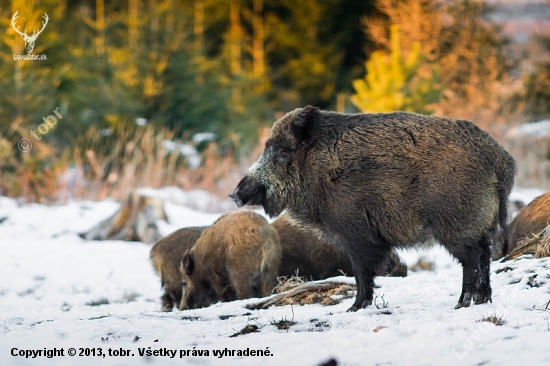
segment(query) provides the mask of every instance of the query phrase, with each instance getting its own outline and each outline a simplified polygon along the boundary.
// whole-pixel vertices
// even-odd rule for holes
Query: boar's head
[[[186,251],[183,256],[181,266],[182,267],[186,277],[186,283],[184,283],[183,296],[182,301],[180,306],[180,310],[206,307],[219,301],[219,298],[210,280],[206,266],[202,266],[196,262],[195,255],[192,249]]]
[[[292,203],[300,188],[306,186],[306,173],[308,169],[306,162],[307,152],[311,149],[318,138],[320,111],[317,107],[308,106],[291,111],[274,123],[270,136],[266,143],[264,152],[239,183],[233,193],[228,196],[239,208],[245,205],[261,205],[270,217],[278,216],[284,209]]]

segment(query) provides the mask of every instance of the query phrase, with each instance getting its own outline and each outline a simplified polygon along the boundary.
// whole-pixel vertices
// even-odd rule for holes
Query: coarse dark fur
[[[519,241],[526,238],[539,233],[548,225],[550,224],[550,192],[542,195],[536,198],[526,206],[521,209],[510,224],[511,238],[507,247],[503,248],[504,255],[510,254],[516,247]]]
[[[224,215],[202,233],[193,248],[189,250],[183,255],[182,266],[188,278],[187,287],[184,293],[181,308],[190,309],[208,306],[218,301],[222,302],[255,297],[262,297],[270,294],[276,282],[277,274],[281,258],[281,249],[278,232],[261,216],[250,211],[238,211]]]
[[[190,227],[178,230],[157,242],[151,249],[150,256],[154,268],[161,279],[161,287],[164,287],[164,294],[161,298],[163,311],[171,311],[174,305],[179,306],[182,296],[182,289],[186,282],[186,277],[181,274],[180,267],[182,256],[187,250],[191,249],[201,234],[207,227]]]
[[[492,300],[489,275],[490,245],[499,233],[507,239],[507,203],[516,172],[515,161],[493,138],[469,121],[401,112],[378,114],[343,114],[324,111],[308,106],[290,112],[274,123],[265,150],[257,163],[252,166],[230,197],[237,205],[260,204],[271,217],[278,215],[286,208],[293,219],[304,225],[322,231],[325,238],[343,246],[349,254],[358,289],[356,299],[349,311],[354,311],[372,304],[374,277],[393,247],[408,247],[435,239],[447,249],[463,266],[463,285],[457,308],[469,306],[472,299],[478,305]]]
[[[282,258],[279,270],[279,277],[284,276],[288,278],[296,274],[309,280],[320,280],[336,276],[344,275],[353,276],[353,272],[349,256],[341,249],[321,238],[314,232],[293,223],[288,213],[284,213],[271,224],[278,232],[282,248]],[[398,254],[393,249],[387,262],[377,275],[383,275],[403,277],[407,276],[407,267],[400,259]]]

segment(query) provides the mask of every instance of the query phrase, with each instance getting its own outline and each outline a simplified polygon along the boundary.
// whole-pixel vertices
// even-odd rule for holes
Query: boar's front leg
[[[164,294],[161,298],[162,304],[162,311],[166,312],[170,312],[173,308],[176,301],[175,297],[172,292],[166,290]]]
[[[349,249],[349,253],[353,271],[355,276],[357,288],[357,293],[355,303],[346,311],[350,312],[354,312],[367,306],[372,304],[373,300],[374,279],[379,268],[383,265],[385,260],[389,254],[390,250],[380,250],[378,245],[374,245],[367,243],[365,243],[359,247]]]

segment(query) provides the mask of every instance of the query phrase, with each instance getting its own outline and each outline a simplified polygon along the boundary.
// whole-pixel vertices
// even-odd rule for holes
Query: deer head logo
[[[21,32],[16,26],[15,22],[18,17],[18,11],[16,11],[12,18],[11,24],[15,31],[20,34],[23,39],[25,43],[26,50],[28,54],[32,53],[34,48],[35,42],[38,36],[44,29],[47,24],[49,19],[47,14],[44,15],[45,22],[43,22],[42,27],[39,31],[34,30],[32,36],[28,36],[25,28],[25,32]]]

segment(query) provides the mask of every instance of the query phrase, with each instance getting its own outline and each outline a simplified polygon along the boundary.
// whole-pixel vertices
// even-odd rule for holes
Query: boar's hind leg
[[[463,268],[463,278],[462,291],[458,302],[455,308],[469,307],[472,300],[477,304],[485,303],[491,300],[491,291],[489,279],[489,264],[490,260],[489,241],[485,235],[481,240],[475,241],[476,240],[456,242],[451,245],[444,245],[449,251],[461,264]]]
[[[375,252],[371,250],[366,256],[364,252],[350,250],[350,259],[352,266],[353,272],[355,276],[357,288],[357,293],[355,303],[346,311],[350,312],[354,312],[367,306],[372,304],[373,298],[374,278],[376,275],[377,271],[383,264],[389,254],[389,249],[386,251],[381,251]],[[371,249],[374,247],[368,244],[362,247]]]
[[[490,285],[490,268],[491,254],[490,250],[491,242],[491,235],[484,235],[480,242],[480,245],[483,251],[480,258],[480,270],[478,280],[476,284],[476,291],[475,295],[473,299],[475,304],[481,304],[489,302],[492,302],[492,291]]]

